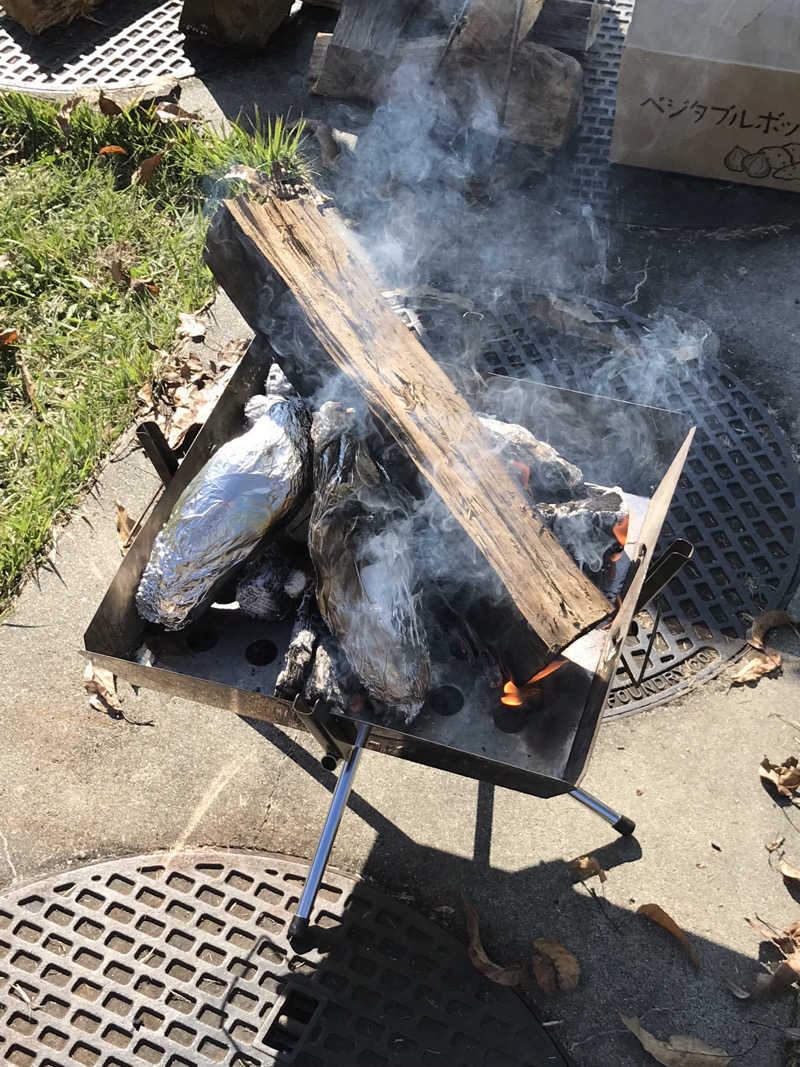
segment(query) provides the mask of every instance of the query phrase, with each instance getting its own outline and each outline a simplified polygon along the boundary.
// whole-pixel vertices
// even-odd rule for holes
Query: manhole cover
[[[637,616],[638,634],[629,634],[604,712],[605,719],[661,704],[696,683],[716,674],[745,647],[744,638],[752,617],[785,605],[800,568],[800,476],[784,434],[759,399],[716,358],[704,356],[700,367],[680,378],[661,377],[662,391],[644,402],[624,364],[611,375],[608,351],[547,328],[526,312],[522,297],[483,317],[481,371],[540,381],[553,386],[616,396],[620,400],[650,403],[689,414],[698,430],[658,546],[659,553],[676,538],[687,537],[695,547],[694,558],[660,598],[661,619],[651,645],[653,607]],[[440,357],[455,362],[463,334],[450,312],[420,312],[428,332],[425,343]],[[592,301],[592,310],[635,338],[648,328],[644,319]]]
[[[243,1067],[290,1063],[303,1067],[382,1067],[394,1064],[472,1067],[478,1062],[513,1067],[568,1067],[568,1062],[516,995],[481,978],[469,963],[463,947],[412,909],[350,878],[327,870],[315,911],[316,947],[301,957],[293,953],[284,935],[309,868],[302,862],[274,855],[206,851],[144,856],[107,862],[54,876],[0,898],[0,1061],[24,1067],[65,1067],[69,1064],[128,1067],[133,1063],[183,1067],[216,1064]]]

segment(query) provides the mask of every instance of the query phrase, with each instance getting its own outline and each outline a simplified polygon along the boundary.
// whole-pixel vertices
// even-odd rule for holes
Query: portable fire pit
[[[242,716],[308,730],[323,745],[322,762],[330,769],[345,761],[292,931],[296,937],[307,927],[317,889],[346,803],[361,751],[366,748],[543,797],[570,793],[626,835],[635,829],[631,821],[577,787],[589,757],[603,705],[627,633],[637,610],[654,596],[691,555],[691,545],[679,541],[654,564],[653,551],[694,435],[684,415],[498,376],[463,386],[474,409],[499,413],[532,431],[581,465],[587,479],[606,485],[621,484],[630,514],[626,546],[602,572],[601,588],[618,609],[612,615],[569,645],[531,687],[495,689],[455,653],[439,672],[422,712],[408,727],[384,720],[367,706],[358,711],[318,703],[310,709],[300,697],[291,703],[271,695],[290,640],[291,622],[269,624],[246,617],[236,603],[217,603],[186,630],[169,635],[140,618],[133,600],[155,539],[181,492],[219,446],[241,430],[243,404],[262,389],[274,355],[267,344],[254,343],[173,477],[171,455],[159,465],[166,487],[129,551],[85,635],[85,649],[92,660],[130,682],[232,711]]]

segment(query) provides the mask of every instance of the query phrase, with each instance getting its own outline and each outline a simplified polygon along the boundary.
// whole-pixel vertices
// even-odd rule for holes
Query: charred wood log
[[[561,503],[540,502],[536,506],[537,510],[560,543],[580,565],[595,573],[600,571],[607,560],[608,553],[619,549],[624,543],[627,531],[628,511],[621,489],[604,487],[587,484],[585,498]]]
[[[581,572],[531,510],[504,464],[493,454],[482,427],[455,386],[389,308],[373,282],[370,262],[347,238],[329,208],[324,211],[308,199],[281,200],[272,197],[260,205],[241,198],[223,202],[210,228],[205,253],[209,266],[246,316],[254,310],[253,292],[262,278],[274,278],[273,268],[291,290],[333,362],[356,383],[376,415],[397,439],[493,568],[548,652],[545,661],[607,615],[612,609],[603,595]],[[239,287],[225,284],[233,276],[241,280],[241,270],[231,270],[231,261],[246,255],[249,268],[260,260],[260,269],[247,269],[244,300]]]
[[[410,722],[421,707],[427,693],[430,676],[429,652],[412,591],[413,568],[410,545],[402,540],[392,526],[402,515],[397,506],[398,494],[390,492],[354,429],[353,411],[329,401],[315,415],[312,430],[314,446],[314,500],[309,531],[309,549],[317,576],[317,602],[322,616],[370,695]]]
[[[302,564],[296,545],[282,540],[269,542],[249,560],[236,585],[236,598],[242,611],[248,616],[264,621],[278,621],[287,617],[296,606],[306,587],[309,576]]]
[[[569,501],[585,496],[586,491],[581,470],[563,458],[552,446],[535,438],[531,432],[522,426],[481,415],[478,419],[488,432],[501,458],[515,469],[524,489],[532,495],[534,501]]]
[[[21,25],[29,34],[36,35],[53,26],[63,23],[67,23],[86,14],[101,3],[101,0],[3,0],[3,13]]]

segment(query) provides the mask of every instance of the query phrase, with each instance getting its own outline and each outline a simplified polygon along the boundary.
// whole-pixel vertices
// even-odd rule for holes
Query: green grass
[[[66,133],[59,126],[57,105],[16,94],[0,94],[0,257],[11,264],[0,271],[0,332],[11,328],[20,334],[15,344],[0,345],[0,610],[10,599],[27,568],[50,543],[52,527],[74,503],[119,434],[131,421],[137,390],[149,377],[154,359],[149,344],[169,349],[179,311],[196,309],[212,291],[212,280],[200,257],[206,225],[205,204],[233,191],[224,175],[233,163],[247,164],[275,177],[301,176],[304,168],[300,145],[301,129],[288,129],[279,119],[253,131],[236,124],[224,135],[205,128],[162,123],[153,113],[134,106],[118,116],[106,116],[82,104],[72,112]],[[113,281],[108,263],[120,257],[134,278],[152,279],[160,289],[157,296],[140,296]],[[164,156],[146,186],[130,186],[131,177],[141,161],[163,150]],[[127,155],[97,156],[106,144],[125,148]],[[32,403],[25,386],[23,366],[28,369],[36,391]]]

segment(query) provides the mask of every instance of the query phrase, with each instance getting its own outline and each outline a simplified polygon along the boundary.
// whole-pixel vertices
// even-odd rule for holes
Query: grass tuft
[[[233,163],[245,164],[267,175],[303,179],[302,124],[289,125],[282,119],[233,124],[227,131],[161,121],[151,107],[131,106],[119,115],[105,115],[81,102],[72,110],[65,130],[59,123],[59,106],[48,101],[10,93],[0,94],[0,340],[5,329],[19,333],[16,342],[0,345],[0,610],[8,603],[25,571],[50,542],[52,526],[68,511],[134,413],[136,392],[150,375],[154,356],[149,346],[170,347],[178,312],[198,307],[212,292],[212,279],[201,259],[208,205],[237,188],[224,176]],[[110,264],[120,260],[131,277],[152,280],[159,295],[142,297],[113,278]],[[146,158],[165,153],[146,185],[131,186],[131,176]],[[108,144],[122,147],[126,154],[97,155]]]

